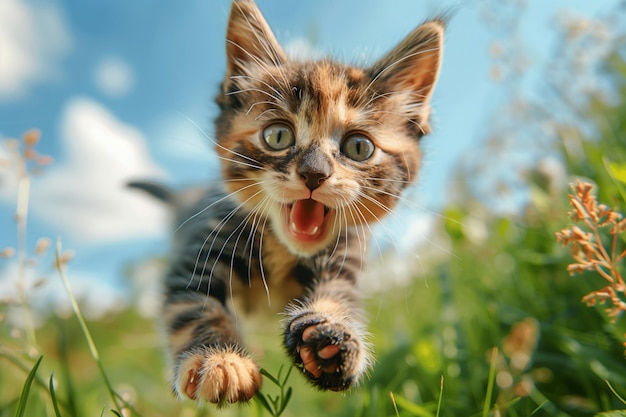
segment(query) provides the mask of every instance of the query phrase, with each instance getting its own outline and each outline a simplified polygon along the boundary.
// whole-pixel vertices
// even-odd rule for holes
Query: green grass
[[[589,309],[580,299],[596,287],[598,277],[590,273],[570,277],[566,270],[571,260],[568,250],[556,242],[554,234],[568,223],[566,196],[553,196],[551,204],[534,207],[524,217],[513,219],[448,207],[440,226],[453,256],[423,269],[426,274],[411,281],[410,285],[369,295],[366,301],[377,360],[367,380],[359,387],[343,394],[317,392],[290,365],[281,348],[277,315],[257,321],[256,332],[248,337],[250,348],[263,367],[264,383],[261,394],[248,404],[217,411],[213,406],[175,400],[168,387],[165,357],[156,322],[140,316],[133,306],[95,321],[86,320],[71,291],[58,248],[56,255],[58,277],[65,284],[74,313],[69,317],[51,316],[43,325],[27,330],[12,327],[6,320],[10,304],[0,304],[0,315],[6,324],[0,327],[0,416],[151,416],[341,416],[477,416],[562,416],[615,415],[615,410],[626,409],[622,399],[626,393],[626,363],[623,344],[626,328],[622,319],[612,324],[600,305]],[[470,219],[483,222],[486,238],[477,240],[463,227]]]
[[[264,367],[263,395],[246,406],[235,406],[225,411],[176,400],[170,394],[166,380],[167,369],[156,325],[130,308],[95,321],[86,321],[76,303],[73,316],[66,318],[52,317],[34,332],[39,345],[32,349],[26,339],[8,326],[2,328],[0,338],[0,416],[91,416],[106,415],[169,416],[249,415],[316,416],[490,416],[495,412],[515,416],[548,415],[581,416],[625,408],[620,396],[626,394],[626,362],[623,356],[623,323],[610,324],[600,308],[587,308],[580,300],[593,286],[593,275],[570,278],[564,269],[569,261],[568,252],[555,243],[551,227],[541,224],[529,227],[504,218],[488,220],[489,239],[478,246],[470,241],[458,227],[453,209],[446,224],[456,256],[437,266],[425,277],[417,279],[408,287],[370,295],[367,301],[377,361],[365,384],[346,394],[316,392],[291,368],[279,345],[278,317],[270,317],[249,343]],[[517,341],[519,352],[512,348],[511,335],[521,322],[536,329],[537,335],[522,332],[516,337],[532,339]],[[515,367],[515,354],[529,355],[523,368]],[[504,259],[514,259],[513,267]]]

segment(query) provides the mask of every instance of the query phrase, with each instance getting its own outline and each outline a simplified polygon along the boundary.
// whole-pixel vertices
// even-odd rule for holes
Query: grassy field
[[[347,394],[319,393],[309,387],[295,371],[284,382],[283,395],[291,391],[282,416],[428,416],[547,415],[582,416],[626,408],[619,396],[626,396],[626,365],[623,342],[626,329],[622,320],[613,323],[601,307],[588,308],[580,299],[600,287],[602,278],[590,271],[571,278],[566,267],[573,262],[570,251],[555,240],[555,232],[568,225],[566,195],[554,197],[552,204],[531,206],[522,218],[484,217],[478,209],[469,214],[450,207],[440,225],[451,255],[433,266],[415,268],[427,273],[414,279],[409,286],[372,294],[367,298],[377,362],[365,384]],[[0,340],[0,416],[75,416],[126,415],[148,416],[271,415],[256,398],[249,406],[236,406],[223,410],[174,399],[167,386],[167,369],[156,322],[140,316],[133,307],[86,323],[88,331],[81,327],[81,316],[51,317],[30,335],[27,330],[10,325],[8,310],[19,306],[3,304]],[[278,317],[255,320],[256,336],[250,339],[251,349],[269,374],[283,381],[290,367],[280,348]],[[265,376],[263,392],[270,400],[280,396],[280,389]],[[466,226],[481,221],[482,235]],[[38,363],[33,380],[28,377]]]

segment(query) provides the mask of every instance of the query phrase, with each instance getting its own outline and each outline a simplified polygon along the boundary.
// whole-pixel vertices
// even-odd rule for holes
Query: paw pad
[[[304,373],[312,383],[320,388],[336,391],[346,390],[359,381],[367,366],[367,354],[361,341],[357,338],[356,333],[349,326],[338,323],[330,323],[318,317],[306,316],[297,318],[290,323],[285,332],[285,345],[296,365],[302,368]]]

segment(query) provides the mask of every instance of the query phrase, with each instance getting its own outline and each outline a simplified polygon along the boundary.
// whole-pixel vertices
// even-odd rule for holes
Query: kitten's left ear
[[[429,108],[428,104],[439,74],[442,59],[444,30],[445,24],[443,20],[431,20],[418,27],[384,57],[372,66],[368,71],[373,80],[372,85],[379,87],[382,91],[410,93],[412,100],[403,104],[407,112],[416,114],[410,114],[410,118],[417,118],[427,130],[427,121],[429,113]]]
[[[273,34],[269,26],[253,0],[233,0],[231,8],[226,37],[227,41],[226,49],[227,55],[227,77],[246,75],[251,67],[268,66],[278,66],[287,61],[285,54]]]

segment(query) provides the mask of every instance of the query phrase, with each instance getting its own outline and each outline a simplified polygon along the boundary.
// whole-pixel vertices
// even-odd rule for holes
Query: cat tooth
[[[304,232],[300,232],[301,234],[305,234],[309,236],[314,236],[318,233],[319,229],[318,225],[317,227],[316,225],[312,230]]]
[[[312,236],[316,235],[319,231],[319,226],[315,226],[312,230],[308,231],[302,231],[296,226],[295,222],[291,222],[290,227],[292,231],[301,234]]]

